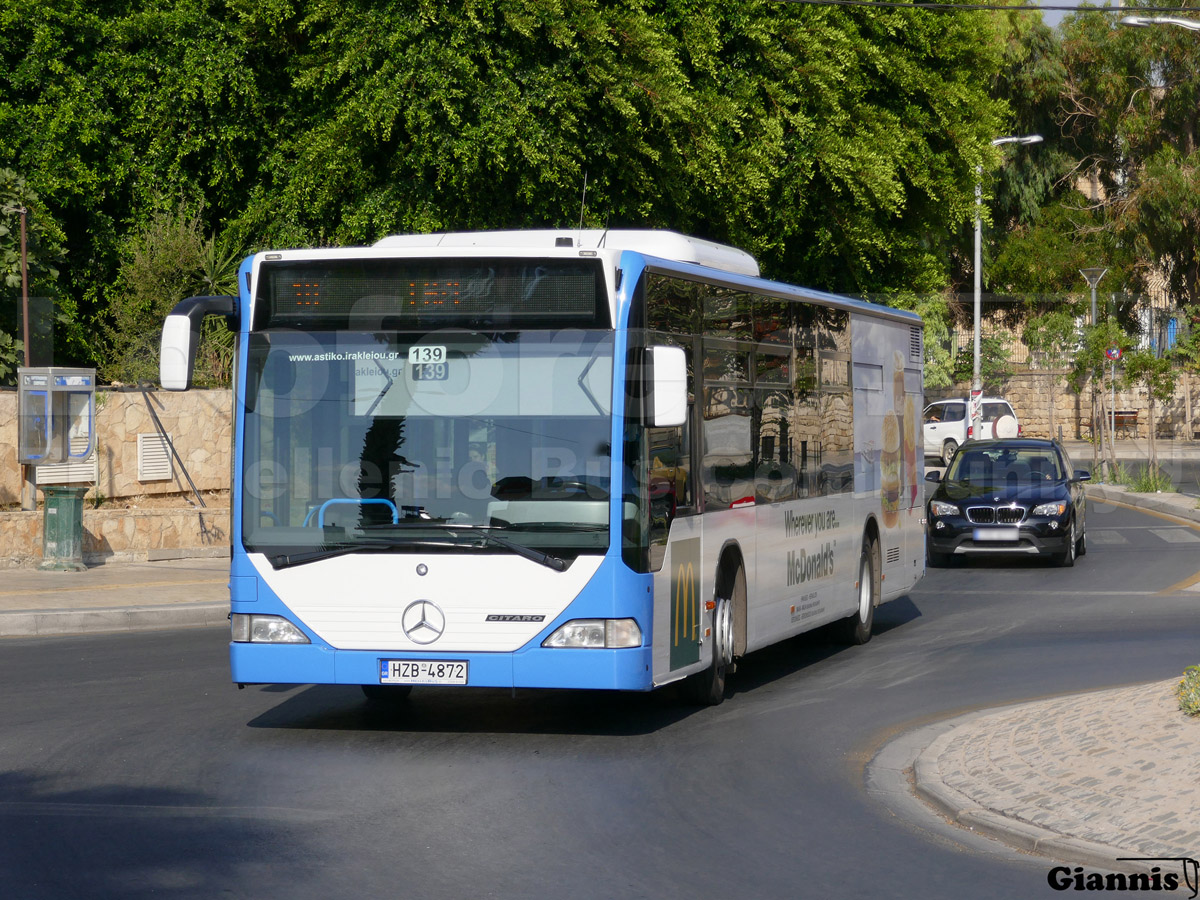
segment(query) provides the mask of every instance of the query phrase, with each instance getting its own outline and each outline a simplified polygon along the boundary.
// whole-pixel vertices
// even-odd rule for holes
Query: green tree
[[[989,394],[1001,394],[1005,383],[1013,376],[1013,372],[1008,336],[983,335],[980,342],[980,373],[983,390]],[[973,382],[974,356],[973,348],[971,352],[960,351],[954,359],[953,375],[956,382]]]
[[[55,0],[11,0],[0,9],[0,159],[12,160],[42,199],[49,217],[62,224],[63,244],[72,249],[60,279],[59,308],[73,327],[55,342],[58,361],[105,366],[106,343],[95,339],[107,331],[109,295],[116,287],[126,241],[152,222],[159,196],[185,197],[195,205],[203,197],[206,228],[214,232],[244,209],[251,184],[271,174],[261,168],[279,115],[262,101],[265,95],[280,105],[289,102],[283,60],[291,49],[286,36],[271,36],[243,17],[240,3],[197,0]]]
[[[1097,467],[1097,452],[1102,458],[1101,467],[1105,474],[1115,470],[1116,463],[1115,452],[1103,426],[1108,414],[1108,392],[1121,385],[1121,377],[1111,362],[1107,352],[1112,348],[1117,348],[1124,354],[1132,349],[1135,340],[1112,318],[1083,329],[1080,350],[1075,354],[1069,379],[1070,388],[1079,394],[1089,385],[1091,389],[1091,417],[1093,441],[1093,468]]]
[[[364,243],[395,232],[533,226],[669,227],[742,246],[757,255],[770,276],[854,294],[898,289],[936,292],[946,288],[952,254],[972,216],[975,170],[1007,118],[1007,104],[987,91],[1002,64],[1003,33],[997,17],[982,12],[937,13],[916,9],[838,9],[744,0],[579,0],[392,0],[266,2],[190,0],[10,0],[0,12],[0,158],[14,160],[64,231],[71,254],[61,287],[78,306],[79,338],[68,346],[79,362],[102,356],[114,345],[90,339],[115,322],[109,303],[128,303],[130,244],[154,225],[161,195],[202,209],[203,233],[227,235],[230,246]]]
[[[1131,242],[1142,265],[1138,271],[1142,285],[1160,275],[1165,277],[1168,294],[1180,304],[1200,303],[1200,150],[1184,156],[1173,146],[1165,146],[1146,161],[1121,222],[1122,235]]]
[[[113,293],[111,308],[112,322],[105,329],[109,348],[101,375],[110,381],[136,384],[157,381],[160,336],[164,319],[176,303],[190,296],[236,293],[236,275],[240,256],[220,240],[205,235],[199,211],[182,206],[169,210],[160,210],[143,229],[125,242],[117,289]],[[223,385],[228,383],[233,349],[232,334],[214,320],[207,321],[196,356],[195,379],[198,385]]]
[[[1148,292],[1161,275],[1166,276],[1170,293],[1179,302],[1191,303],[1200,300],[1200,273],[1195,248],[1200,226],[1196,196],[1197,109],[1200,105],[1200,45],[1193,34],[1177,28],[1124,28],[1108,17],[1080,15],[1067,18],[1063,26],[1063,60],[1067,71],[1059,116],[1060,130],[1077,161],[1076,173],[1096,186],[1089,196],[1101,232],[1128,257],[1097,260],[1111,266],[1119,263],[1125,270],[1109,284],[1126,282],[1135,291]]]
[[[1141,385],[1147,392],[1148,399],[1149,455],[1149,464],[1152,471],[1157,471],[1158,461],[1156,447],[1156,432],[1157,428],[1156,411],[1157,402],[1169,402],[1174,394],[1178,371],[1170,358],[1159,357],[1151,350],[1138,349],[1124,357],[1123,365],[1126,378],[1132,383]]]
[[[944,286],[951,238],[969,214],[974,162],[1004,112],[982,89],[999,62],[998,47],[985,15],[939,16],[915,10],[837,10],[729,0],[561,4],[555,0],[480,0],[387,8],[361,2],[314,5],[295,28],[304,48],[292,61],[294,97],[269,163],[276,177],[259,185],[249,211],[253,230],[307,235],[317,242],[369,242],[388,232],[523,225],[571,226],[579,221],[584,175],[589,183],[585,225],[671,227],[742,245],[760,257],[771,275],[854,293],[885,288],[937,289]]]

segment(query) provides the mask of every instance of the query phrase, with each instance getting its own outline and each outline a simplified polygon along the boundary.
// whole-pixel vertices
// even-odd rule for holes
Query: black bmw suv
[[[968,441],[959,450],[942,476],[933,471],[925,479],[938,483],[927,504],[927,553],[930,566],[946,566],[953,557],[975,555],[1037,555],[1050,557],[1060,566],[1070,566],[1086,552],[1084,483],[1091,478],[1088,471],[1074,468],[1065,450],[1057,441],[1030,439]]]

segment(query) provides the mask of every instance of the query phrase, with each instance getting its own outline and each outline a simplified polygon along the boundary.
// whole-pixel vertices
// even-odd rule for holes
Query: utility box
[[[60,485],[44,487],[43,530],[43,559],[38,568],[44,570],[71,571],[84,571],[82,513],[84,498],[88,488]]]
[[[95,396],[96,374],[94,369],[53,367],[31,368],[18,368],[18,464],[34,466],[71,462],[84,462],[95,452]]]

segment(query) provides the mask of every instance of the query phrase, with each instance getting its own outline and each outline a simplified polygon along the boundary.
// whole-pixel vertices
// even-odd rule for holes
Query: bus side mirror
[[[652,383],[650,387],[650,426],[655,427],[671,427],[686,424],[688,408],[687,369],[687,358],[685,350],[677,347],[654,346],[649,348],[651,359]]]
[[[221,315],[230,323],[236,314],[237,300],[231,296],[206,296],[189,298],[178,303],[166,318],[162,333],[160,353],[160,383],[164,389],[181,391],[191,388],[195,354],[199,340],[202,322],[206,315]]]

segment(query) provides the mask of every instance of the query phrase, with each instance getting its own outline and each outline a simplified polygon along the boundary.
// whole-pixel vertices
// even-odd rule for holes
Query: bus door
[[[704,582],[701,517],[696,514],[690,442],[684,428],[646,428],[647,470],[649,567],[654,576],[654,666],[656,683],[673,680],[677,671],[700,661],[705,625],[705,599],[708,595]]]

